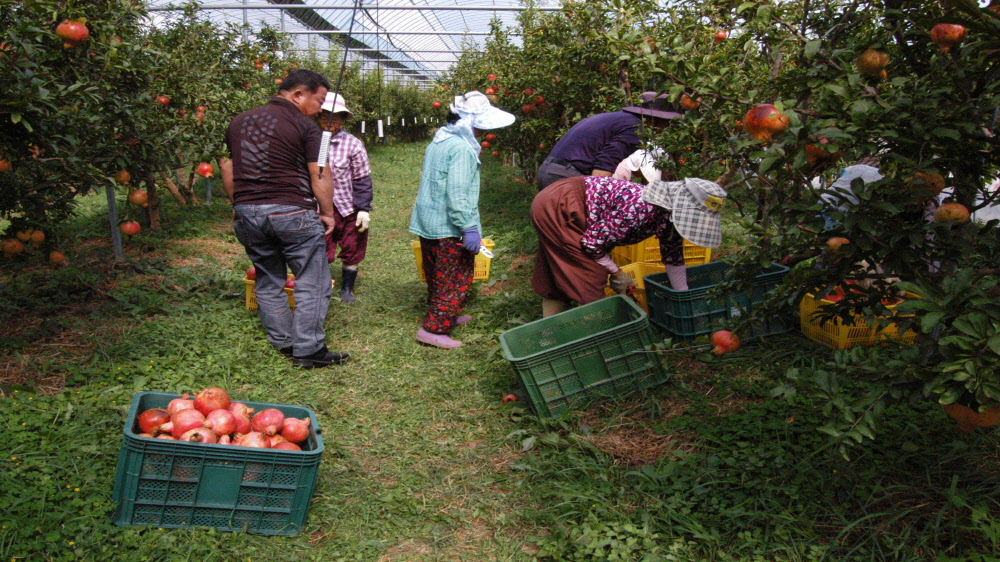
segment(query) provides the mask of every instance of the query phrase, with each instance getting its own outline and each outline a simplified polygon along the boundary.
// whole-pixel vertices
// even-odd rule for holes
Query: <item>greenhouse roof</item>
[[[516,27],[518,13],[526,9],[521,0],[205,0],[199,3],[211,20],[246,25],[255,30],[268,26],[291,35],[294,50],[323,52],[344,45],[352,59],[362,61],[363,65],[378,65],[399,77],[430,83],[443,75],[465,50],[482,48],[490,29],[490,21],[497,19],[503,29]],[[149,10],[156,13],[179,9],[180,3],[168,0],[148,0]],[[534,3],[536,9],[547,10],[558,9],[559,0],[542,0]]]

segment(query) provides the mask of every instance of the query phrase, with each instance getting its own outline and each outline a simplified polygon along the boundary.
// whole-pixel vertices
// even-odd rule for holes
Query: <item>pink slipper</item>
[[[463,315],[456,317],[455,322],[455,323],[459,325],[467,323],[471,321],[472,317],[468,315]]]
[[[462,342],[452,339],[447,335],[431,333],[421,327],[416,334],[416,340],[420,343],[444,349],[452,349],[457,348],[463,345]]]

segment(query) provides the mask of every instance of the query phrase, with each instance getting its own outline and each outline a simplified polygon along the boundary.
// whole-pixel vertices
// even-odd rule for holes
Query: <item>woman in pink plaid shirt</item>
[[[340,95],[329,92],[321,109],[319,122],[322,129],[332,133],[328,151],[328,172],[333,182],[333,200],[336,224],[333,231],[326,236],[327,258],[331,264],[339,257],[342,262],[342,283],[340,293],[342,302],[348,303],[356,301],[353,290],[358,273],[358,266],[365,256],[367,248],[371,206],[373,195],[370,164],[365,147],[360,140],[343,130],[343,123],[353,116]],[[341,250],[338,257],[337,251],[338,245]]]

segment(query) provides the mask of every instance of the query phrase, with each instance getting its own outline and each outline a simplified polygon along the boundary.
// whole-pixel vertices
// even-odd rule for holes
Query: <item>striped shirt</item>
[[[672,224],[670,211],[644,201],[641,196],[645,186],[611,177],[588,176],[584,178],[586,203],[588,218],[587,227],[581,239],[583,253],[595,259],[602,257],[615,247],[638,243],[652,236],[657,236],[660,243],[661,256],[665,265],[684,265],[683,250],[683,239]]]
[[[333,203],[338,212],[343,216],[350,215],[355,209],[354,180],[371,175],[371,171],[369,159],[363,143],[359,139],[342,130],[330,140],[328,156],[328,169],[332,174],[334,186],[333,191]]]
[[[460,238],[463,230],[475,226],[481,230],[478,204],[480,185],[479,160],[473,148],[460,136],[453,136],[438,142],[433,142],[426,148],[420,185],[411,218],[409,231],[421,237],[431,239]]]

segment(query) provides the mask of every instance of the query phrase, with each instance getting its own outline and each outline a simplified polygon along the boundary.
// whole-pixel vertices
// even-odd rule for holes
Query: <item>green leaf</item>
[[[803,48],[803,53],[806,58],[810,60],[814,58],[818,52],[822,44],[822,39],[816,39],[806,43]]]
[[[960,135],[958,131],[953,129],[939,128],[935,128],[930,132],[935,136],[946,138],[954,140],[960,140]]]
[[[1000,355],[1000,331],[992,335],[989,339],[987,343],[989,347],[995,354]]]
[[[848,92],[844,87],[837,84],[826,84],[824,87],[832,92],[837,95],[843,97],[848,97]]]
[[[21,114],[17,113],[12,113],[11,115],[11,119],[12,123],[16,123],[15,124],[20,122],[22,117]]]

